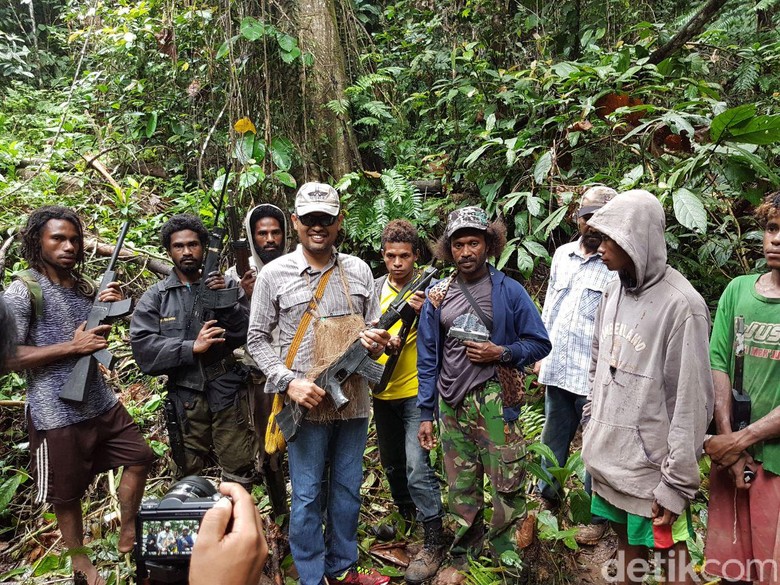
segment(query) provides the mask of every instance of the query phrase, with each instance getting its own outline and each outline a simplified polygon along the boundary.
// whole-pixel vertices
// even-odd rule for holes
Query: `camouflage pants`
[[[526,502],[521,487],[524,475],[524,461],[525,449],[518,422],[505,423],[500,397],[501,389],[497,382],[489,381],[484,390],[469,393],[457,408],[452,408],[440,400],[440,434],[449,491],[448,498],[450,512],[458,523],[452,555],[478,555],[481,551],[484,534],[484,474],[489,477],[491,488],[492,514],[487,536],[490,547],[497,556],[506,551],[515,549],[515,525],[526,516]]]

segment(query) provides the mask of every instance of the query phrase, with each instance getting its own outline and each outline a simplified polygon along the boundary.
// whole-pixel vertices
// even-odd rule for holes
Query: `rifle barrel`
[[[125,221],[122,226],[114,251],[111,257],[108,266],[106,270],[113,271],[118,260],[123,244],[125,238],[129,229],[130,221]]]

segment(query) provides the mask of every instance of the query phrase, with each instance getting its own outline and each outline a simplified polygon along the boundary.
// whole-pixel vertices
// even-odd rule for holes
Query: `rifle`
[[[385,391],[400,358],[401,353],[411,330],[415,325],[419,316],[416,313],[411,320],[402,317],[402,326],[398,334],[401,341],[399,349],[397,353],[391,355],[385,363],[384,370],[381,379],[375,386],[373,390],[373,395],[378,395]],[[409,293],[410,289],[415,291],[420,290],[418,286],[417,281],[425,276],[426,272],[424,270],[417,278],[412,280],[400,290],[393,301],[395,303],[411,296]],[[430,266],[435,267],[435,259]]]
[[[363,376],[370,382],[379,383],[385,368],[372,358],[359,339],[353,342],[341,356],[315,379],[315,384],[324,389],[333,401],[337,411],[343,410],[350,401],[343,393],[342,384],[351,376],[355,374]],[[298,429],[309,410],[290,400],[276,417],[276,421],[287,443],[296,440]],[[375,327],[386,330],[402,319],[411,323],[417,315],[404,296],[399,295],[382,315]],[[430,265],[409,289],[412,294],[418,290],[425,290],[438,272],[434,265]]]
[[[734,378],[732,388],[731,421],[733,431],[735,432],[743,429],[750,424],[751,414],[751,401],[749,396],[744,393],[743,386],[745,345],[745,328],[744,317],[740,315],[735,318],[735,357]]]
[[[85,329],[89,330],[107,323],[111,320],[129,315],[132,311],[132,298],[114,302],[104,302],[97,299],[100,293],[106,289],[110,283],[115,280],[115,267],[125,238],[129,227],[129,222],[125,222],[122,227],[115,248],[105,272],[102,276],[96,297],[87,319]],[[109,370],[114,369],[115,357],[106,349],[102,349],[79,358],[65,383],[59,393],[61,399],[79,403],[84,403],[87,392],[87,385],[94,374],[96,361],[100,363]]]
[[[185,449],[183,439],[183,434],[176,407],[169,395],[165,401],[164,405],[166,421],[166,426],[168,435],[171,458],[180,471],[185,469]]]
[[[250,268],[249,257],[250,259],[250,244],[247,238],[241,238],[241,231],[233,196],[232,192],[228,192],[228,205],[225,210],[230,238],[230,245],[232,249],[236,267],[237,274],[239,279],[243,277]]]

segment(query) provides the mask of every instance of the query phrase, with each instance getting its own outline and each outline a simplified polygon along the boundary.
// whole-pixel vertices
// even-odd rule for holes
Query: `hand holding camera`
[[[219,489],[222,494],[231,497],[221,499],[204,515],[200,525],[200,530],[191,559],[189,577],[189,585],[252,585],[258,583],[268,552],[267,544],[264,536],[262,520],[250,494],[237,483],[222,483]]]

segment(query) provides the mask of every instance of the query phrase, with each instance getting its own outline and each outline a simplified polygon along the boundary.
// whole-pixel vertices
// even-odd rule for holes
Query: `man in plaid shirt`
[[[603,186],[595,186],[588,189],[582,196],[576,217],[580,237],[575,241],[559,247],[554,254],[542,318],[552,343],[552,352],[535,366],[539,383],[547,386],[545,398],[545,423],[541,441],[551,449],[562,468],[566,463],[571,442],[577,431],[588,392],[588,376],[595,316],[605,286],[618,275],[604,265],[597,250],[601,241],[599,234],[585,224],[593,213],[618,194],[613,189]],[[595,518],[590,526],[581,527],[575,538],[581,544],[595,544],[604,534],[607,524],[602,518]],[[540,481],[539,488],[548,506],[555,507],[561,500],[561,487],[551,475],[548,482]],[[586,476],[585,488],[590,494],[590,478]],[[545,468],[554,463],[545,461]]]

